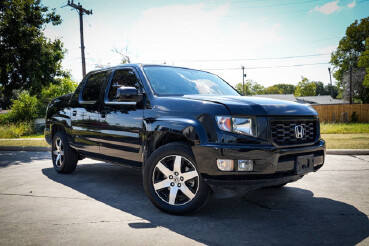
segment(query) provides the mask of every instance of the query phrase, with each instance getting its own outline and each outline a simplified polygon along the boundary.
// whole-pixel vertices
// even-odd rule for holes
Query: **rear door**
[[[142,141],[143,119],[144,109],[143,102],[136,103],[132,102],[120,102],[116,101],[117,89],[122,86],[131,87],[136,87],[141,94],[143,89],[139,75],[134,68],[127,67],[115,70],[111,80],[106,89],[101,109],[101,124],[100,152],[103,158],[112,161],[135,166],[141,166],[141,155],[142,151],[141,147]]]
[[[103,89],[106,85],[108,78],[111,73],[108,71],[101,71],[88,75],[84,85],[82,85],[81,90],[75,99],[76,99],[72,105],[71,112],[72,134],[74,137],[74,147],[82,153],[86,155],[95,155],[100,153],[99,147],[100,131],[100,115],[98,110],[100,105],[100,99],[103,93]]]

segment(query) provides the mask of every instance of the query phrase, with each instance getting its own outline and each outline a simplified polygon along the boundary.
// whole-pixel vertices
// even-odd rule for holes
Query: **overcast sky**
[[[93,10],[93,15],[84,16],[84,29],[86,53],[87,72],[95,69],[96,64],[110,66],[119,64],[121,57],[113,49],[128,51],[132,62],[145,63],[159,63],[207,70],[220,76],[232,85],[242,82],[242,73],[241,66],[245,66],[247,77],[265,86],[281,83],[296,84],[303,76],[315,81],[329,82],[328,65],[331,52],[335,50],[347,27],[356,20],[367,17],[369,12],[369,0],[343,0],[337,1],[315,0],[290,0],[270,1],[266,0],[252,1],[248,0],[220,1],[211,0],[199,1],[172,1],[168,0],[124,1],[112,0],[106,1],[80,0],[84,8]],[[79,20],[78,14],[69,7],[64,7],[68,0],[44,0],[43,4],[51,8],[56,8],[57,13],[61,15],[63,22],[60,26],[46,26],[45,33],[50,38],[60,37],[68,51],[63,62],[63,67],[71,72],[74,79],[80,81],[82,77],[80,51]]]

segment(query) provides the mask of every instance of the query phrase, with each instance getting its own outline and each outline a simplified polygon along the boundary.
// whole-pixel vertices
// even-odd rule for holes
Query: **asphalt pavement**
[[[202,245],[369,245],[369,156],[328,155],[322,169],[280,189],[271,188],[254,191],[244,198],[222,199],[212,199],[204,209],[192,216],[174,216],[163,213],[154,207],[145,196],[142,184],[140,171],[88,159],[80,161],[75,173],[67,175],[57,174],[52,167],[50,153],[46,152],[22,152],[0,151],[0,245]]]

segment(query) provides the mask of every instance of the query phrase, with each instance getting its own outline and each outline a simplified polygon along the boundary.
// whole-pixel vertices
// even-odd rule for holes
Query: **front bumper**
[[[326,149],[324,140],[320,140],[314,144],[307,146],[284,148],[279,148],[273,145],[231,145],[213,144],[193,146],[193,150],[199,171],[202,177],[209,185],[226,186],[235,186],[244,185],[257,188],[265,186],[272,186],[295,181],[304,176],[304,174],[297,174],[296,169],[296,161],[298,156],[305,155],[314,155],[314,171],[317,171],[324,163]],[[225,159],[242,160],[247,159],[254,160],[254,171],[250,172],[237,172],[239,171],[226,172],[218,170],[216,163],[216,159]]]

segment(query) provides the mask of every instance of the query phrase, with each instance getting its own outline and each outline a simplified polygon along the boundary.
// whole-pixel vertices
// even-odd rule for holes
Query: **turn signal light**
[[[233,171],[234,169],[234,162],[233,160],[225,159],[217,159],[217,166],[219,170],[224,171]]]

